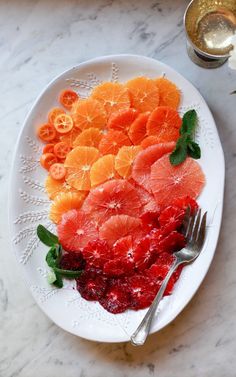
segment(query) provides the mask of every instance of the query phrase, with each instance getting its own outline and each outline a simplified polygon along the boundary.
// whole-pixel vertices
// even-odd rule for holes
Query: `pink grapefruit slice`
[[[123,237],[130,235],[134,237],[134,239],[138,236],[142,229],[141,228],[141,224],[142,224],[140,219],[131,216],[125,215],[114,215],[116,216],[111,216],[101,227],[99,232],[100,238],[105,240],[107,241],[109,245],[113,245],[117,240]]]
[[[200,166],[196,161],[191,158],[187,158],[183,163],[177,166],[171,165],[169,158],[169,154],[167,154],[154,163],[151,169],[151,185],[153,194],[158,205],[163,206],[167,206],[171,204],[174,199],[183,197],[188,196],[195,198],[200,194],[204,186],[205,182],[205,177],[203,172]]]
[[[102,223],[110,217],[115,215],[119,215],[123,214],[133,216],[138,216],[140,212],[142,206],[142,202],[136,189],[130,183],[125,180],[119,179],[114,179],[96,187],[95,189],[91,190],[89,194],[85,200],[83,204],[83,210],[87,213],[91,213],[94,218],[98,223]]]
[[[150,177],[152,164],[155,162],[165,154],[171,152],[175,146],[175,142],[171,142],[167,143],[162,143],[153,145],[140,152],[136,157],[133,163],[132,177],[137,183],[143,187],[148,191],[151,192]]]

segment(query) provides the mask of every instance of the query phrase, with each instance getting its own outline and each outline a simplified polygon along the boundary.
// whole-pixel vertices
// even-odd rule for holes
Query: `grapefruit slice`
[[[138,194],[135,188],[128,182],[125,180],[117,179],[105,183],[90,191],[89,195],[87,197],[84,202],[83,207],[84,212],[88,213],[92,213],[94,218],[100,223],[102,223],[107,220],[110,216],[122,214],[137,216],[139,215],[142,203]]]
[[[140,111],[141,112],[151,111],[153,110],[158,106],[159,102],[159,90],[153,80],[150,79],[145,77],[137,77],[127,82],[126,85],[130,93],[131,99],[131,106]]]
[[[76,138],[73,143],[73,147],[80,146],[86,146],[98,148],[100,142],[102,137],[102,135],[101,131],[97,128],[92,127],[87,129],[86,129],[79,134]]]
[[[131,174],[133,162],[138,153],[142,150],[140,146],[124,146],[120,148],[118,153],[115,159],[115,168],[118,173],[124,178],[128,178]]]
[[[145,137],[142,141],[141,144],[140,144],[143,149],[145,149],[150,146],[152,145],[159,144],[159,138],[156,136],[149,136]]]
[[[141,215],[146,212],[151,211],[151,212],[156,211],[159,209],[156,203],[154,196],[151,192],[149,192],[137,183],[134,179],[130,178],[129,177],[129,182],[134,186],[140,198],[141,204],[142,202]]]
[[[100,104],[104,107],[106,111],[108,116],[109,116],[114,112],[121,110],[128,109],[130,106],[130,100],[128,90],[122,84],[113,82],[106,82],[99,85],[93,89],[91,96],[94,100],[95,99],[100,102]]]
[[[132,108],[128,108],[130,109],[121,110],[110,115],[107,125],[107,127],[113,129],[127,133],[131,125],[137,117],[139,113],[138,111]]]
[[[169,158],[169,154],[167,154],[154,163],[151,169],[151,185],[154,196],[156,201],[158,205],[162,206],[166,206],[171,205],[172,201],[177,198],[188,196],[195,198],[200,194],[204,186],[205,182],[205,177],[203,172],[199,164],[195,160],[188,158],[181,164],[177,166],[171,165]]]
[[[139,114],[130,127],[128,134],[129,137],[133,144],[136,145],[140,144],[146,135],[146,126],[148,119],[150,115],[150,112],[147,112]]]
[[[130,216],[126,215],[116,215],[111,217],[100,227],[99,234],[100,238],[106,240],[111,247],[118,239],[130,235],[134,237],[134,240],[136,236],[137,237],[141,230],[141,227],[142,223],[140,219]]]
[[[90,177],[90,170],[93,164],[99,157],[99,152],[96,148],[92,147],[81,146],[75,148],[70,152],[68,154],[65,161],[64,165],[67,169],[67,173],[66,178],[67,183],[78,190],[89,190],[91,186]]]
[[[98,185],[104,182],[115,178],[119,176],[115,169],[115,156],[111,154],[109,154],[99,158],[92,166],[90,173],[91,187]]]
[[[103,136],[99,145],[99,151],[103,154],[114,154],[114,155],[118,153],[119,148],[125,145],[127,146],[132,144],[129,138],[123,132],[115,130],[109,130],[108,133]]]
[[[75,102],[72,107],[71,114],[74,121],[76,127],[82,130],[93,127],[93,128],[97,128],[101,129],[105,128],[105,127],[107,120],[106,112],[105,111],[99,102],[93,99],[89,98],[88,99],[80,100]]]
[[[159,142],[163,142],[176,141],[179,136],[179,130],[181,126],[182,121],[177,111],[167,106],[160,106],[153,111],[150,116],[147,123],[147,133],[150,137],[152,135],[158,137]]]
[[[159,106],[168,106],[177,109],[179,105],[181,96],[180,90],[178,88],[174,83],[167,79],[163,77],[161,77],[154,80],[159,90],[160,97],[160,101]]]
[[[132,175],[133,179],[140,185],[146,189],[147,191],[151,192],[150,177],[151,171],[151,167],[154,162],[160,158],[165,154],[172,151],[175,146],[175,142],[166,143],[158,144],[151,146],[140,152],[135,159],[133,164]]]
[[[85,197],[84,193],[76,192],[78,193],[70,192],[63,193],[58,194],[54,200],[50,208],[49,218],[55,223],[57,224],[60,222],[62,215],[72,209],[78,209],[81,207]]]
[[[79,251],[88,244],[88,242],[96,240],[98,237],[98,231],[95,224],[88,215],[79,210],[73,209],[63,215],[60,223],[57,228],[59,240],[63,248],[67,251],[74,252]]]

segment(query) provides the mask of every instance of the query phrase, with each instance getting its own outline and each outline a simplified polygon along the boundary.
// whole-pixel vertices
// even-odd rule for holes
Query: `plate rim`
[[[220,154],[222,165],[222,180],[221,199],[222,199],[218,216],[217,233],[217,237],[214,237],[214,250],[211,256],[208,260],[208,265],[202,278],[198,282],[197,286],[186,303],[178,309],[174,315],[161,327],[150,332],[152,334],[159,331],[170,324],[186,307],[190,302],[204,280],[212,263],[220,234],[222,219],[224,201],[225,181],[225,159],[222,145],[213,115],[207,103],[195,86],[179,72],[170,66],[156,59],[136,54],[116,54],[112,55],[105,55],[93,58],[67,68],[50,80],[48,84],[43,87],[28,111],[21,125],[19,133],[16,142],[11,162],[9,177],[8,206],[8,226],[10,238],[11,249],[15,255],[17,264],[20,272],[33,298],[39,307],[48,318],[63,330],[72,334],[88,340],[110,343],[128,342],[130,340],[124,331],[124,336],[118,336],[111,339],[106,337],[102,338],[91,337],[78,334],[60,324],[46,311],[46,307],[41,304],[30,288],[30,284],[27,278],[27,274],[23,266],[19,263],[16,254],[16,249],[12,241],[12,237],[14,234],[13,228],[12,203],[11,199],[13,194],[13,189],[12,189],[14,180],[13,173],[19,145],[26,125],[33,111],[46,91],[63,76],[69,72],[86,66],[91,63],[111,61],[115,60],[119,63],[119,59],[134,58],[157,64],[178,76],[185,81],[197,92],[199,97],[206,107],[207,107],[211,121],[214,125],[215,131],[218,138],[220,150]]]

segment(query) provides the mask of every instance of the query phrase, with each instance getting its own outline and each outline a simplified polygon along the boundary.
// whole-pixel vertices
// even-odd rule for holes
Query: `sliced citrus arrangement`
[[[141,112],[151,111],[155,109],[159,104],[159,90],[155,84],[152,80],[145,77],[137,77],[127,82],[126,85],[130,93],[131,99],[131,103],[132,107],[133,107]]]
[[[67,156],[65,162],[65,166],[67,170],[66,180],[69,185],[79,190],[89,190],[91,186],[90,175],[90,170],[93,164],[99,157],[99,152],[96,148],[92,147],[75,147]]]
[[[126,87],[119,83],[111,82],[106,82],[101,84],[94,88],[92,92],[91,97],[96,100],[99,101],[106,111],[109,117],[113,112],[114,112],[127,109],[130,107],[130,99],[128,91]]]
[[[89,98],[90,99],[86,99],[80,100],[74,103],[71,111],[72,117],[75,123],[75,127],[80,128],[78,129],[84,130],[92,127],[101,129],[105,128],[107,120],[106,112],[102,106],[97,100]]]
[[[186,242],[181,230],[187,208],[193,214],[197,211],[198,205],[195,199],[202,191],[205,181],[204,173],[195,159],[200,158],[201,151],[193,136],[198,115],[194,109],[185,113],[182,120],[177,110],[181,99],[179,88],[165,77],[154,79],[143,77],[136,77],[123,84],[116,82],[105,82],[95,87],[86,99],[81,99],[75,91],[67,88],[59,94],[59,107],[53,107],[45,118],[45,122],[37,128],[37,136],[43,144],[40,163],[47,173],[45,184],[45,190],[51,202],[49,217],[57,226],[58,238],[46,231],[46,239],[55,240],[56,244],[50,249],[46,259],[55,275],[54,286],[63,287],[63,277],[76,278],[76,287],[83,298],[90,301],[98,301],[103,308],[111,313],[121,313],[128,309],[135,310],[142,309],[150,305],[170,269],[174,259],[172,254],[184,247]],[[164,295],[171,294],[175,283],[180,275],[180,268],[170,280]]]

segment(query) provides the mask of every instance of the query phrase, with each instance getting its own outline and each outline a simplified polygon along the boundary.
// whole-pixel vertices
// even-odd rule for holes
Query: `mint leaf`
[[[169,160],[170,158],[170,163],[175,166],[180,164],[181,163],[186,159],[187,155],[187,145],[185,139],[185,138],[180,137],[182,138],[179,138],[176,144],[176,146],[174,150],[170,155]]]
[[[54,272],[57,274],[61,274],[59,275],[69,278],[76,278],[80,277],[80,276],[82,272],[81,270],[76,270],[78,271],[72,270],[67,270],[56,268],[54,268]]]
[[[187,148],[188,155],[194,159],[200,159],[201,157],[201,150],[199,146],[196,142],[192,141],[188,143]]]
[[[61,245],[53,245],[49,250],[46,256],[46,261],[49,267],[53,268],[58,266],[61,255],[62,250]]]
[[[48,246],[53,246],[59,242],[58,239],[58,237],[49,231],[42,225],[38,225],[37,229],[37,233],[38,237],[42,243],[43,243]]]
[[[56,277],[56,281],[53,283],[56,287],[61,288],[63,287],[63,283],[62,276],[54,271]]]
[[[195,110],[194,109],[187,111],[184,115],[182,121],[182,125],[180,129],[180,134],[183,135],[185,134],[186,135],[192,136],[195,130],[197,123],[197,114]]]
[[[49,284],[53,284],[57,279],[55,272],[52,270],[48,272],[47,276],[47,280]]]

